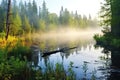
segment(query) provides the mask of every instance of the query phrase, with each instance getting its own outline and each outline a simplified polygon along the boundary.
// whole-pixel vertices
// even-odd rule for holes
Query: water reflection
[[[120,59],[119,61],[120,57],[120,50],[119,49],[111,48],[113,47],[98,45],[104,47],[103,51],[102,49],[102,54],[103,52],[105,56],[100,58],[102,59],[101,60],[105,61],[105,66],[104,71],[102,70],[103,71],[103,75],[105,76],[107,80],[120,80]]]
[[[58,62],[63,64],[66,70],[68,67],[70,62],[72,61],[74,63],[73,65],[73,69],[77,75],[76,74],[77,79],[84,79],[88,80],[92,78],[94,78],[98,80],[114,80],[117,76],[118,80],[120,76],[120,69],[119,71],[120,65],[119,57],[120,59],[119,51],[112,51],[108,50],[105,48],[98,47],[94,46],[95,42],[94,43],[93,39],[88,40],[84,40],[80,39],[67,41],[63,42],[64,41],[60,42],[60,40],[54,39],[42,39],[37,41],[37,38],[35,42],[39,42],[39,45],[36,46],[38,46],[36,50],[35,48],[34,51],[35,55],[34,53],[32,60],[35,67],[40,67],[44,70],[49,62],[52,62],[54,64]],[[41,57],[45,51],[46,52],[57,50],[66,47],[76,47],[74,46],[79,46],[75,49],[69,50],[63,52],[59,52],[55,54],[49,55],[51,56]]]
[[[115,80],[120,80],[120,51],[118,50],[114,50],[116,51],[112,50],[111,53],[111,70],[109,79],[112,80],[117,79]]]

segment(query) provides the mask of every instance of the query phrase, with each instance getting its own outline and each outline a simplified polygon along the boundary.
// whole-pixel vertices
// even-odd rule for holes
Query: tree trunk
[[[10,10],[11,4],[11,0],[8,0],[8,7],[7,12],[6,25],[6,34],[5,38],[7,41],[8,38],[10,26],[10,18],[9,20],[10,16]]]
[[[111,25],[111,31],[113,35],[113,36],[118,37],[120,37],[120,0],[111,0],[111,8],[112,14],[111,18],[112,16]]]

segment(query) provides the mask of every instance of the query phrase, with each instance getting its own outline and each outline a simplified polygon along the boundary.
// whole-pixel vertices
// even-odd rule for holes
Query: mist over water
[[[55,40],[57,40],[61,42],[71,41],[80,40],[86,41],[93,40],[93,37],[94,35],[100,33],[98,34],[103,34],[101,32],[101,28],[89,28],[83,29],[69,28],[63,28],[61,29],[53,30],[46,32],[41,33],[37,33],[33,34],[33,38],[35,41],[38,40],[52,40],[50,39]]]
[[[54,64],[58,62],[59,63],[63,63],[65,69],[67,70],[69,67],[69,63],[72,62],[74,63],[72,68],[76,75],[77,80],[83,80],[84,76],[86,79],[87,80],[91,80],[92,72],[93,74],[96,70],[97,72],[95,74],[96,79],[100,80],[102,79],[106,79],[105,75],[102,74],[102,72],[107,72],[105,71],[101,71],[103,67],[106,68],[104,65],[104,60],[103,60],[100,58],[106,56],[102,53],[103,49],[104,48],[97,48],[97,50],[94,46],[95,42],[93,38],[94,35],[97,34],[102,34],[101,29],[102,28],[91,28],[81,29],[66,28],[62,29],[54,30],[46,32],[38,33],[33,34],[33,41],[39,45],[39,49],[38,53],[39,55],[39,59],[34,61],[34,63],[38,63],[36,65],[40,66],[44,69],[47,65],[46,65],[48,62],[52,62]],[[47,57],[43,57],[41,56],[45,53],[43,52],[48,52],[55,51],[60,49],[67,48],[65,47],[70,48],[76,47],[76,48],[72,50],[62,51],[64,52],[59,52],[46,56]],[[86,64],[88,69],[86,73],[84,73],[84,69],[83,68],[84,64]],[[36,59],[38,58],[33,58]]]

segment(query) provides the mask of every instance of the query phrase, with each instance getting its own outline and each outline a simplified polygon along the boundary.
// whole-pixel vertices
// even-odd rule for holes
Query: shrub
[[[10,59],[8,60],[6,60],[0,63],[0,80],[28,80],[27,76],[28,77],[27,75],[26,77],[26,73],[28,76],[29,72],[28,74],[29,71],[29,68],[27,66],[27,62],[26,61],[22,61],[19,59],[14,57],[10,57]]]
[[[32,53],[32,52],[29,47],[25,46],[23,46],[20,42],[16,42],[18,43],[14,46],[13,47],[12,49],[8,50],[8,54],[7,52],[8,58],[12,56],[13,56],[22,60],[24,60],[26,57],[29,61],[31,59]]]

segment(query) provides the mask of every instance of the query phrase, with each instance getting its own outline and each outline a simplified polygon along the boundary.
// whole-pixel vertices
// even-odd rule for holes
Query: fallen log
[[[47,52],[43,53],[42,57],[48,56],[49,55],[54,54],[58,52],[65,52],[65,51],[77,48],[78,47],[74,47],[70,48],[66,47],[58,50]]]

